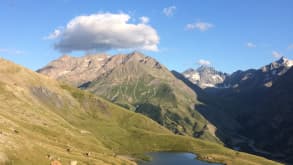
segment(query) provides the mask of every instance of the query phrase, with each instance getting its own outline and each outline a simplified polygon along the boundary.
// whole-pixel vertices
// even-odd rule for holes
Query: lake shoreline
[[[145,154],[151,157],[151,160],[147,161],[142,160],[138,160],[137,163],[139,165],[175,165],[179,164],[190,165],[220,165],[222,164],[214,163],[198,159],[197,155],[193,153],[187,152],[153,152]]]

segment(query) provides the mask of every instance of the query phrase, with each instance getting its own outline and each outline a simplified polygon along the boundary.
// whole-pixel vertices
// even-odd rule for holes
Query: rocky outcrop
[[[201,66],[195,70],[193,69],[189,69],[183,72],[182,74],[193,83],[197,85],[202,88],[215,87],[221,87],[221,85],[228,76],[228,74],[216,70],[212,67],[206,66]]]

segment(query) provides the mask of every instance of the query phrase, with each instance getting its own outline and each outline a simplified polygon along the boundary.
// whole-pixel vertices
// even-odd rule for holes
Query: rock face
[[[259,87],[257,88],[266,87],[271,87],[274,81],[280,76],[286,73],[293,65],[293,60],[290,60],[284,57],[283,57],[278,60],[260,68],[261,69],[251,69],[244,71],[237,71],[232,74],[226,78],[222,85],[228,87],[226,86],[231,87],[237,89],[247,89],[253,87]]]
[[[106,72],[106,71],[110,69],[109,67],[114,67],[112,66],[116,63],[112,63],[112,65],[110,65],[106,68],[104,66],[107,62],[112,61],[110,57],[104,54],[101,54],[97,55],[89,55],[82,58],[78,58],[67,55],[62,56],[62,57],[57,60],[53,61],[45,67],[37,71],[37,72],[48,75],[49,76],[56,79],[67,80],[71,80],[70,84],[71,83],[75,85],[80,85],[89,81],[90,81],[94,80],[97,76],[102,74]]]
[[[89,93],[64,84],[56,81],[45,76],[10,62],[6,60],[0,59],[0,164],[27,165],[50,164],[51,161],[58,160],[64,164],[69,164],[69,161],[78,160],[78,164],[96,164],[100,165],[117,164],[132,165],[136,164],[134,161],[123,158],[116,154],[127,155],[130,153],[140,153],[157,150],[160,151],[174,151],[193,152],[203,156],[213,155],[216,158],[212,161],[218,162],[222,161],[227,164],[240,165],[244,162],[248,162],[252,164],[260,164],[277,165],[278,163],[259,157],[247,154],[242,154],[235,157],[235,152],[220,145],[216,145],[206,141],[175,135],[160,125],[146,117],[136,113],[131,112],[99,97]],[[91,154],[88,156],[82,155],[86,152]],[[71,148],[69,154],[67,148]]]
[[[241,70],[235,72],[230,75],[216,70],[212,67],[206,66],[202,66],[196,69],[197,70],[192,69],[188,69],[182,73],[183,75],[193,83],[204,89],[207,88],[237,88],[240,86],[247,86],[247,82],[254,82],[248,85],[256,85],[260,87],[263,86],[268,87],[272,86],[273,81],[277,79],[280,76],[287,72],[293,65],[293,60],[290,60],[284,57],[283,57],[278,60],[260,68],[261,69],[251,69],[244,71],[239,71]]]
[[[267,156],[274,159],[283,160],[292,163],[293,159],[292,141],[293,137],[293,128],[292,124],[293,118],[293,97],[292,93],[293,75],[293,61],[283,57],[282,58],[258,69],[251,69],[244,71],[237,71],[226,77],[222,84],[218,84],[227,88],[207,88],[203,90],[218,101],[218,106],[214,108],[222,110],[225,114],[238,123],[230,126],[238,125],[238,127],[229,132],[229,135],[222,139],[228,146],[239,147],[244,151],[256,153]],[[227,121],[215,110],[208,110],[201,113],[210,121],[214,120],[217,115],[217,122],[213,122],[217,128],[223,128],[223,132],[227,133],[228,127],[220,121]],[[208,100],[205,104],[209,105],[214,104],[215,101]],[[232,133],[235,137],[231,136]]]
[[[134,52],[126,55],[121,54],[112,56],[102,55],[91,55],[78,58],[74,57],[64,56],[59,59],[52,62],[42,69],[37,71],[41,73],[57,79],[65,81],[83,89],[89,90],[97,95],[102,96],[126,108],[136,112],[141,113],[151,118],[172,131],[179,134],[185,134],[215,141],[218,140],[209,131],[205,126],[210,123],[195,110],[195,105],[199,104],[196,93],[180,80],[179,80],[164,66],[154,59],[138,52]]]
[[[221,85],[228,76],[228,74],[218,71],[216,71],[213,67],[205,66],[201,66],[195,70],[193,69],[189,69],[183,72],[182,74],[192,82],[202,88],[215,87],[220,87]]]
[[[244,127],[241,131],[245,134],[244,135],[254,140],[256,146],[269,152],[274,154],[272,156],[285,161],[291,163],[293,162],[293,142],[293,98],[293,68],[292,68],[275,80],[270,88],[268,88],[262,92],[260,90],[256,90],[253,94],[256,95],[258,92],[260,97],[257,107],[254,112],[250,114],[246,112],[242,117],[239,117],[239,121],[243,123]],[[250,121],[245,123],[242,121],[247,121],[248,120]],[[254,105],[249,105],[252,107]]]

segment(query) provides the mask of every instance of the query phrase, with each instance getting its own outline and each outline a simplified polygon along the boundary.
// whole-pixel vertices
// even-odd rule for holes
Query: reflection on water
[[[152,160],[147,162],[143,161],[138,163],[140,165],[218,165],[220,164],[210,163],[206,162],[195,159],[196,157],[196,155],[189,153],[168,152],[167,152],[154,152],[156,153],[152,153],[146,154],[152,157]]]

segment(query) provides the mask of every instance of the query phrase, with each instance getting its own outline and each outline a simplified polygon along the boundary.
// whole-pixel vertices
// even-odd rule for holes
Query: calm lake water
[[[138,163],[140,165],[219,165],[221,164],[210,163],[202,161],[195,159],[196,157],[196,155],[189,153],[168,152],[167,152],[154,152],[156,153],[152,153],[146,154],[152,157],[152,160],[147,162],[143,161]]]

